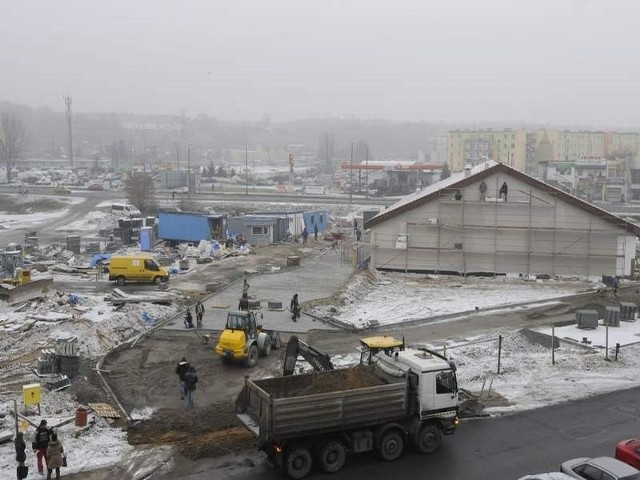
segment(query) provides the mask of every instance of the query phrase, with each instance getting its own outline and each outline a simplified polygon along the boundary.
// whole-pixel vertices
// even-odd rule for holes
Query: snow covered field
[[[22,214],[16,214],[5,212],[0,212],[0,229],[20,229],[36,227],[40,226],[44,223],[63,217],[68,214],[69,210],[64,208],[51,212],[29,212]],[[79,197],[69,197],[39,196],[32,195],[21,198],[23,202],[31,202],[41,200],[53,200],[70,205],[78,204],[83,202],[87,199]]]
[[[462,278],[445,276],[390,273],[378,274],[379,280],[376,285],[371,284],[364,276],[357,276],[337,298],[337,306],[319,306],[314,308],[313,313],[318,316],[334,318],[342,322],[361,328],[377,324],[386,325],[456,313],[487,309],[525,302],[539,302],[592,290],[596,285],[579,281],[527,281],[502,277],[481,278],[473,277]]]

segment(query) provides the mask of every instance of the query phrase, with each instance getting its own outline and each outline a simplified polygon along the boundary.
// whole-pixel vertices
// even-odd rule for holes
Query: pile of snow
[[[56,229],[56,231],[71,232],[83,232],[86,236],[86,232],[97,231],[103,229],[112,228],[116,226],[118,222],[118,216],[104,211],[90,211],[82,219],[65,225]]]
[[[578,281],[540,280],[533,282],[503,277],[480,278],[476,277],[454,277],[430,275],[387,273],[382,275],[382,280],[373,285],[366,276],[357,276],[337,298],[338,307],[318,306],[311,311],[316,316],[333,318],[361,329],[373,325],[386,325],[427,318],[499,307],[528,302],[538,302],[593,290],[597,285]]]

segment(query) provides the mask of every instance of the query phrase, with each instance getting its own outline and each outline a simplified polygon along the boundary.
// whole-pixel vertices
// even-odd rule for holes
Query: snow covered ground
[[[539,302],[592,290],[596,285],[580,281],[549,280],[545,281],[528,281],[503,277],[480,278],[472,277],[467,278],[431,275],[387,273],[378,275],[380,280],[374,285],[364,276],[356,277],[337,298],[338,306],[318,306],[313,309],[314,314],[321,317],[331,317],[359,328],[380,324],[386,325],[456,313],[487,309],[525,302]]]
[[[22,214],[16,214],[5,212],[0,212],[0,229],[22,229],[41,226],[44,223],[63,217],[68,214],[69,210],[63,208],[52,212],[29,212]],[[32,195],[21,198],[22,202],[32,202],[40,200],[52,200],[69,205],[75,205],[83,202],[87,199],[80,197],[70,197],[40,196]]]

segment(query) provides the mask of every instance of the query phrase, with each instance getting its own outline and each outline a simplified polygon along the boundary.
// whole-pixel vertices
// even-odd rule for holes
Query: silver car
[[[556,472],[550,472],[546,473],[534,474],[527,475],[518,479],[519,480],[573,480],[574,477],[568,475],[564,473]]]
[[[585,458],[578,458],[564,462],[561,466],[560,470],[574,478],[586,480],[640,480],[640,470],[633,467],[612,457]]]

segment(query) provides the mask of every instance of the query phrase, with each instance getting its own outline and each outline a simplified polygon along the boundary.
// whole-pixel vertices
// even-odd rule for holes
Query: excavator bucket
[[[49,278],[47,279],[39,279],[20,285],[0,284],[0,298],[6,301],[9,305],[13,305],[27,301],[45,296],[49,290],[53,287],[53,279]]]

